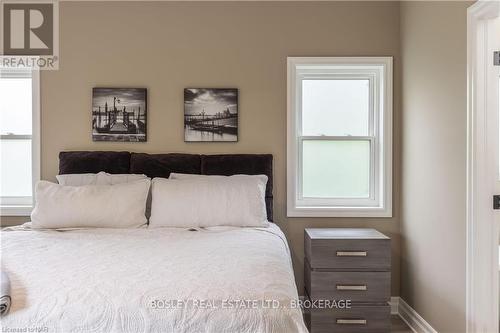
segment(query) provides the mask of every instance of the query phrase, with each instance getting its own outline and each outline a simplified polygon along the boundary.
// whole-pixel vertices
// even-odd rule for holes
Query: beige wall
[[[465,332],[465,267],[466,263],[465,214],[466,186],[466,9],[469,4],[464,2],[403,2],[401,6],[401,41],[403,64],[402,71],[403,79],[402,166],[401,267],[401,297],[440,332]]]
[[[304,227],[375,227],[393,238],[393,295],[399,295],[399,156],[399,119],[400,81],[399,2],[357,2],[277,3],[249,2],[183,3],[161,2],[140,3],[126,2],[60,2],[60,71],[42,72],[41,80],[42,114],[42,178],[54,181],[58,166],[58,153],[63,150],[125,150],[147,152],[237,153],[273,153],[275,161],[275,219],[285,231],[291,244],[297,280],[302,291],[303,233]],[[285,208],[286,196],[286,56],[348,56],[395,56],[395,188],[394,219],[333,218],[286,218]],[[95,143],[91,141],[91,88],[98,86],[148,87],[149,101],[148,142],[143,144]],[[240,134],[238,143],[183,143],[183,91],[184,87],[237,87],[240,93]]]
[[[148,152],[238,153],[272,153],[275,158],[275,218],[286,233],[291,245],[299,289],[302,290],[303,232],[304,227],[375,227],[393,238],[393,295],[400,295],[439,332],[463,332],[465,325],[465,189],[466,127],[466,12],[467,2],[450,2],[398,2],[236,3],[227,2],[205,3],[62,2],[61,7],[61,70],[42,73],[42,177],[53,181],[57,172],[57,153],[62,150],[126,150]],[[395,56],[394,172],[394,219],[341,218],[285,218],[286,186],[286,56],[346,56],[351,55]],[[148,142],[143,144],[95,143],[91,141],[91,89],[96,86],[135,86],[148,88],[149,99]],[[183,143],[183,87],[235,87],[240,89],[240,139],[238,143]],[[23,218],[3,218],[2,223],[19,223]]]

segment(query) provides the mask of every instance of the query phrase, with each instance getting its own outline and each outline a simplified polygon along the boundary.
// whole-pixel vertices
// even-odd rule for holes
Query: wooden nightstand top
[[[306,228],[305,232],[311,240],[330,239],[391,239],[385,235],[374,229],[368,228]]]

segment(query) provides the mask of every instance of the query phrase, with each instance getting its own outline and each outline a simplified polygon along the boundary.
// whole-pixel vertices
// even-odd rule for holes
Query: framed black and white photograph
[[[238,89],[230,88],[188,88],[184,90],[184,120],[185,142],[234,142],[238,141]]]
[[[92,97],[92,137],[93,141],[143,142],[147,141],[147,89],[143,88],[93,88]]]

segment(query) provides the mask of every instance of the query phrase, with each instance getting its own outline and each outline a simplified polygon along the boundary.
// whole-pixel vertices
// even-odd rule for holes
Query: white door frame
[[[498,134],[498,111],[488,110],[488,96],[486,92],[487,67],[493,60],[493,55],[487,52],[488,38],[486,21],[500,16],[500,1],[479,1],[468,9],[467,26],[467,53],[468,62],[467,73],[468,104],[467,165],[467,201],[466,292],[466,328],[468,333],[487,333],[498,332],[499,314],[498,316],[499,298],[498,249],[499,241],[498,237],[499,227],[495,220],[492,205],[492,196],[496,179],[492,167],[498,160],[498,154],[487,154],[488,142],[498,142],[498,137],[492,134],[496,130]]]

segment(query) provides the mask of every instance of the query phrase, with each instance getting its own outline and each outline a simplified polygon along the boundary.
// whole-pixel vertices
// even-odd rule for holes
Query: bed
[[[300,309],[295,305],[298,298],[287,241],[280,229],[273,223],[267,228],[248,228],[220,227],[191,229],[167,228],[44,230],[31,229],[29,223],[22,226],[7,228],[1,231],[2,268],[8,272],[11,280],[13,301],[10,313],[1,319],[2,329],[30,329],[51,332],[307,332]],[[270,181],[266,190],[267,218],[272,221],[272,155],[247,155],[131,154],[127,152],[66,152],[60,154],[60,174],[105,171],[111,173],[143,173],[151,177],[166,177],[171,172],[230,175],[239,173],[268,175]]]

